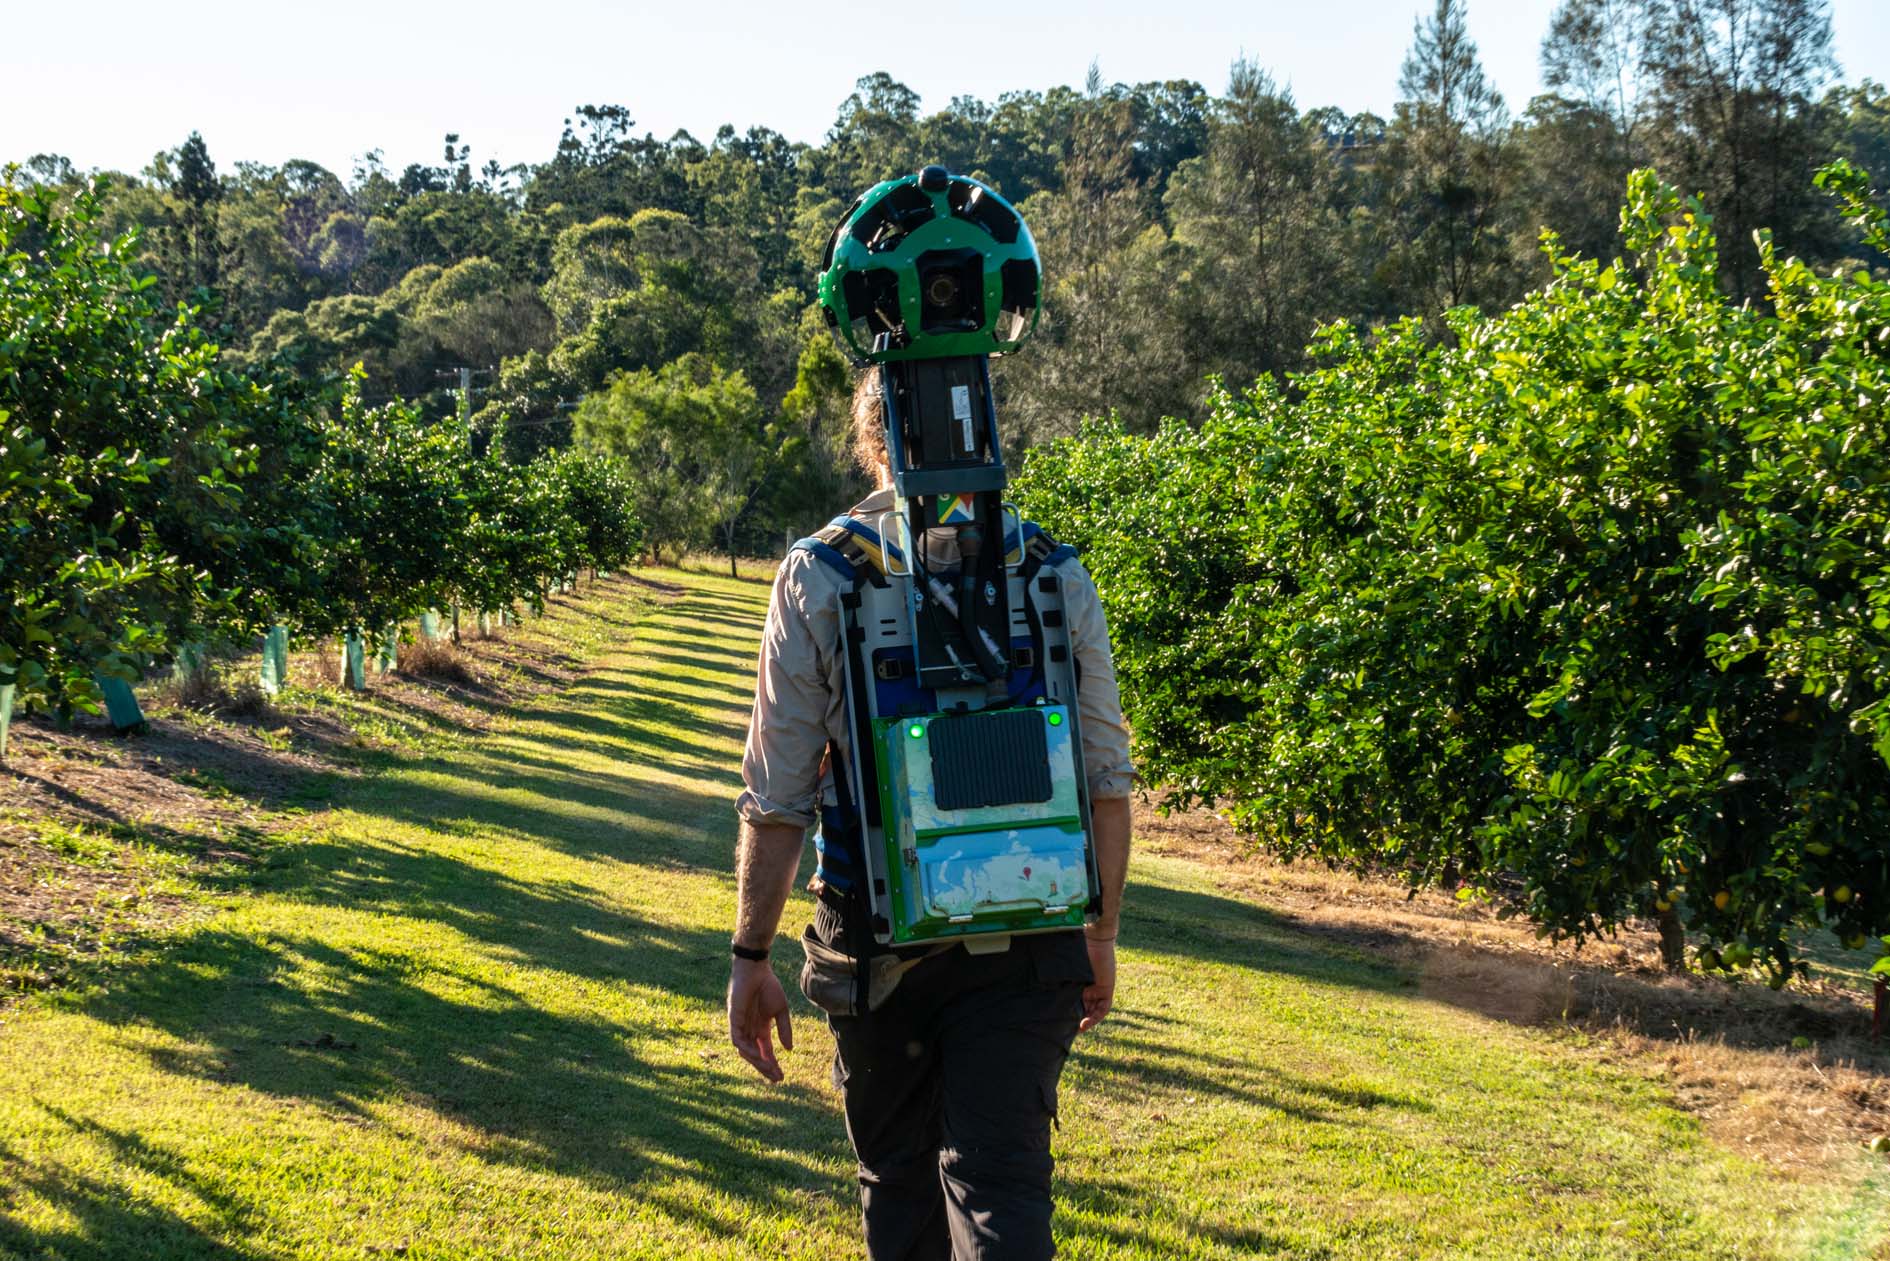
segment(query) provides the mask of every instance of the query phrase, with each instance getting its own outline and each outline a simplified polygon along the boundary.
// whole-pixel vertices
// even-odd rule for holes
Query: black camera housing
[[[916,264],[921,308],[920,328],[923,333],[973,332],[984,325],[985,316],[984,273],[982,254],[975,250],[966,249],[929,251],[919,256]]]

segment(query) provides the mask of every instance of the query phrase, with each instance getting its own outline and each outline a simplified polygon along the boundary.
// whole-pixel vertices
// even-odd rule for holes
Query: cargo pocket
[[[858,965],[854,958],[827,945],[810,925],[804,930],[801,941],[804,953],[804,963],[800,975],[800,987],[803,994],[814,1006],[831,1016],[849,1017],[858,1014]]]
[[[1081,989],[1093,983],[1095,979],[1083,933],[1075,929],[1064,932],[1047,933],[1019,939],[1027,943],[1032,977],[1037,985],[1048,987],[1068,985]]]

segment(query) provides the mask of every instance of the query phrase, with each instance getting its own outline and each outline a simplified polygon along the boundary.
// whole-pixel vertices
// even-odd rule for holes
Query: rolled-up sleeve
[[[1079,667],[1078,698],[1085,768],[1091,800],[1128,797],[1134,780],[1129,733],[1122,712],[1107,624],[1092,580],[1079,561],[1068,560],[1056,566],[1074,656]]]
[[[782,563],[777,575],[761,641],[756,692],[742,766],[744,789],[736,799],[737,814],[751,823],[811,826],[816,818],[823,755],[828,742],[826,718],[838,699],[833,695],[826,644],[837,644],[837,609],[832,607],[827,584],[812,580],[810,567],[820,562],[798,550]]]

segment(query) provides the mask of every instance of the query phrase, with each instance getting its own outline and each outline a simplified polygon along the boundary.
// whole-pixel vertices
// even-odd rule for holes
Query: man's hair
[[[888,457],[885,440],[884,404],[879,391],[877,370],[870,367],[860,373],[856,381],[852,401],[849,440],[849,452],[856,467],[870,483],[877,483],[887,469]]]

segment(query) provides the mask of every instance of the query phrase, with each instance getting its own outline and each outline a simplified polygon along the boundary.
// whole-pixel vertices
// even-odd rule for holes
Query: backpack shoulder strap
[[[887,549],[876,531],[857,519],[843,513],[813,535],[797,541],[793,548],[808,552],[828,565],[855,590],[863,580],[878,586],[886,585],[885,554]],[[895,546],[891,550],[896,559],[900,554]]]
[[[1033,521],[1023,521],[1017,531],[1006,539],[1006,563],[1018,565],[1019,575],[1027,584],[1044,565],[1055,566],[1077,555],[1076,549],[1069,545],[1059,543]]]

